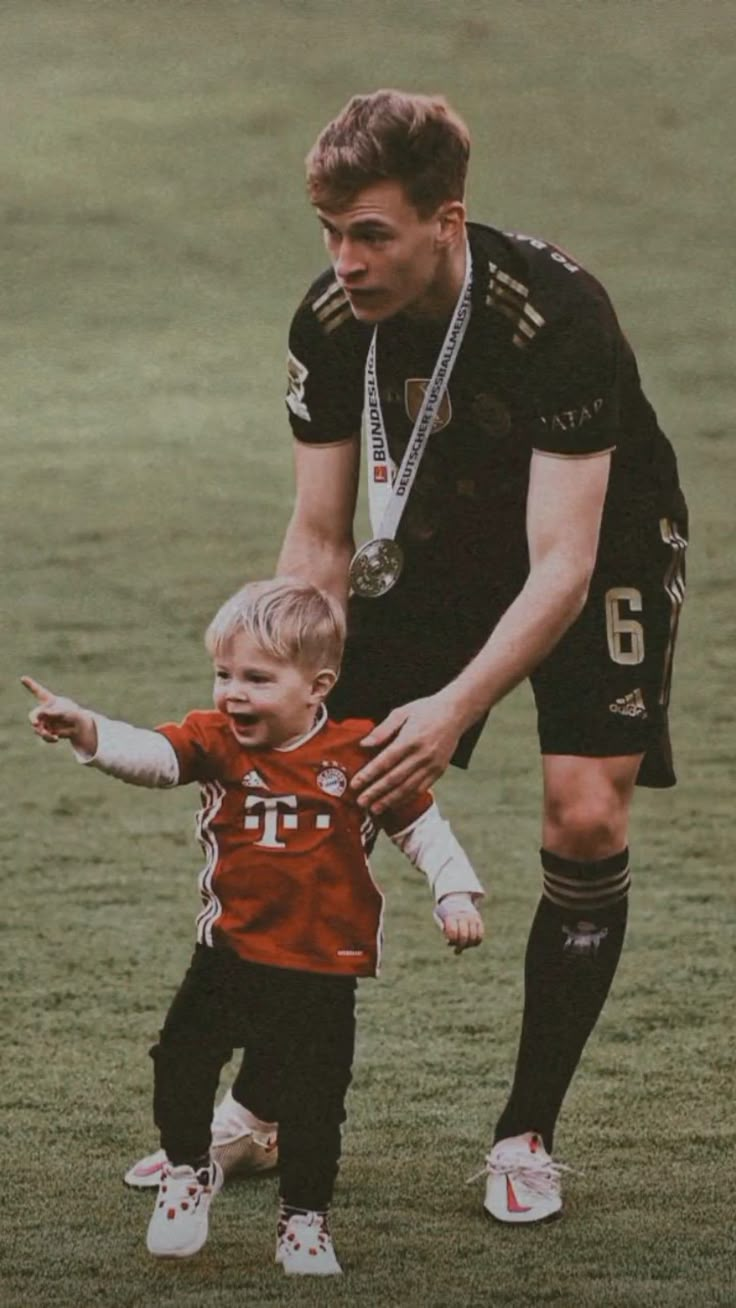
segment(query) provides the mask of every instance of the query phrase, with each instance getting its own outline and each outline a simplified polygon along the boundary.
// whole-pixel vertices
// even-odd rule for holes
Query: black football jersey
[[[508,600],[519,590],[528,569],[525,510],[531,452],[535,449],[566,458],[612,450],[612,466],[597,565],[636,545],[660,518],[672,514],[679,499],[676,458],[642,390],[636,362],[603,286],[563,250],[536,238],[469,223],[468,230],[473,262],[472,311],[468,329],[398,530],[407,557],[402,578],[386,602],[439,611],[451,600],[457,612],[482,615],[488,595],[495,610],[502,594]],[[288,411],[293,434],[303,443],[341,441],[360,431],[365,357],[374,327],[355,320],[345,295],[330,270],[312,285],[293,318],[289,340]],[[377,368],[380,396],[392,459],[399,465],[444,338],[447,324],[427,325],[400,314],[378,325]]]

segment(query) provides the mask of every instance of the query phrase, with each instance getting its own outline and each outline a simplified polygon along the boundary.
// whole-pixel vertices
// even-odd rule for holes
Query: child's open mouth
[[[243,712],[235,712],[231,711],[229,715],[233,723],[236,728],[246,729],[255,725],[259,720],[257,715],[253,713]]]

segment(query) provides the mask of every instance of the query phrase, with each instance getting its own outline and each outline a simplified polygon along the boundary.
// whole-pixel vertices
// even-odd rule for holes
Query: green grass
[[[87,1305],[383,1305],[556,1304],[569,1308],[684,1308],[733,1303],[729,1258],[733,1144],[730,962],[734,636],[732,529],[733,292],[727,272],[732,220],[728,162],[732,151],[733,13],[727,2],[510,0],[417,5],[205,0],[6,0],[0,19],[0,74],[4,88],[0,388],[3,418],[0,728],[4,755],[4,1104],[3,1308]],[[271,571],[291,499],[290,441],[281,398],[286,326],[304,286],[324,264],[318,233],[302,197],[301,159],[319,128],[353,91],[393,84],[445,92],[469,120],[473,133],[472,215],[559,240],[605,280],[639,356],[647,388],[677,446],[695,521],[690,593],[676,669],[675,743],[681,782],[676,792],[638,796],[632,839],[636,867],[630,935],[611,999],[570,1094],[559,1130],[559,1153],[575,1167],[565,1222],[521,1234],[484,1225],[479,1188],[462,1184],[479,1166],[512,1069],[521,999],[521,955],[538,888],[538,769],[530,695],[521,690],[494,714],[469,777],[448,776],[439,790],[489,889],[487,945],[459,961],[443,950],[423,891],[390,849],[374,860],[390,897],[384,977],[361,988],[359,1049],[333,1226],[346,1273],[341,1285],[290,1285],[271,1263],[275,1183],[233,1186],[218,1200],[209,1248],[189,1265],[156,1266],[143,1249],[149,1198],[124,1192],[120,1174],[152,1142],[148,1049],[190,951],[198,856],[191,834],[195,794],[149,795],[85,774],[32,739],[17,678],[24,670],[108,712],[150,724],[209,701],[209,677],[200,634],[214,607],[242,579]]]

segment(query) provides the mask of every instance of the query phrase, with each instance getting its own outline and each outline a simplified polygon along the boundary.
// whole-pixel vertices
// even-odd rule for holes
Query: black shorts
[[[637,784],[662,788],[676,784],[669,739],[668,714],[674,646],[685,586],[685,554],[687,543],[687,512],[683,502],[676,521],[665,517],[625,539],[611,561],[601,560],[597,566],[585,607],[577,620],[531,677],[537,710],[541,753],[599,757],[644,753]],[[448,607],[429,606],[420,616],[399,605],[390,606],[379,600],[350,600],[348,641],[341,676],[328,704],[333,717],[364,716],[380,722],[395,706],[434,693],[454,678],[480,648],[512,597],[499,594],[496,611],[474,621]],[[463,735],[451,762],[466,768],[485,722],[484,718]]]

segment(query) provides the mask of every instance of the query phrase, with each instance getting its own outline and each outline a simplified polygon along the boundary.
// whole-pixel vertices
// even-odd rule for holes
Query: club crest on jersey
[[[343,795],[347,787],[348,781],[345,773],[338,763],[328,761],[324,761],[321,766],[321,770],[316,777],[317,784],[323,792],[333,796],[339,797]]]
[[[404,402],[405,410],[410,420],[415,423],[418,417],[430,379],[426,378],[407,378],[404,384]],[[450,422],[452,418],[452,407],[450,398],[449,389],[446,389],[432,425],[432,432],[436,433],[444,429]]]

